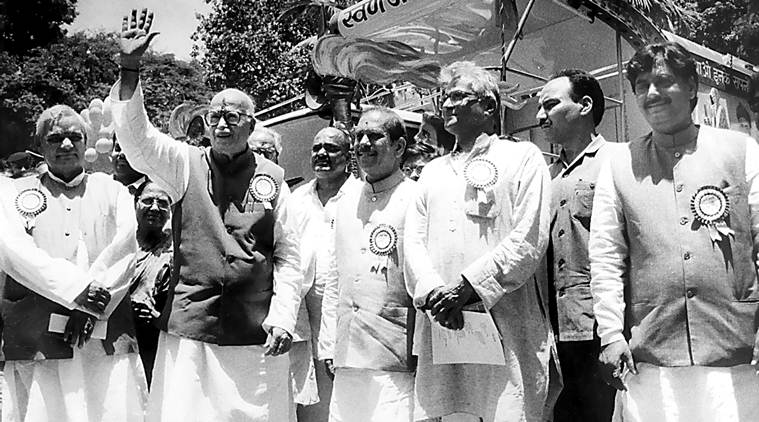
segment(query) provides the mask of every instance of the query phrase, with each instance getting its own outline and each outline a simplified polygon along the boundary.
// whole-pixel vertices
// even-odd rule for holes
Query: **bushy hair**
[[[594,125],[598,126],[602,120],[605,109],[605,100],[603,91],[597,79],[589,73],[580,69],[563,69],[551,76],[549,80],[565,77],[569,79],[571,86],[570,98],[574,101],[579,103],[584,96],[588,96],[593,100],[592,111]]]
[[[698,75],[696,69],[695,62],[689,52],[679,44],[675,42],[664,42],[660,43],[649,44],[638,50],[628,63],[626,68],[627,74],[627,78],[630,83],[634,94],[636,81],[640,74],[651,72],[656,62],[657,58],[662,58],[676,76],[688,81],[692,81],[698,89]],[[690,102],[691,110],[695,109],[698,99],[696,95]]]
[[[458,61],[450,64],[442,69],[439,78],[439,82],[443,89],[455,85],[462,79],[468,83],[474,93],[478,96],[480,100],[487,100],[491,101],[494,108],[493,119],[494,117],[494,131],[500,132],[501,101],[498,80],[492,73],[470,61]]]

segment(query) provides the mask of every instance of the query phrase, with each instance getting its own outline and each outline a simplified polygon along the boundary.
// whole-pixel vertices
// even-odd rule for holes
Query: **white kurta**
[[[24,230],[24,221],[13,207],[17,191],[8,179],[0,181],[0,222],[0,267],[19,283],[41,295],[70,309],[76,308],[74,299],[93,279],[108,288],[112,298],[102,319],[106,320],[127,293],[131,263],[137,245],[134,235],[136,223],[132,198],[125,188],[103,173],[75,178],[69,185],[87,184],[82,195],[53,195],[42,183],[37,186],[47,197],[48,207],[37,217],[31,237]],[[74,349],[74,358],[26,361],[8,361],[5,365],[6,388],[3,393],[3,421],[30,422],[142,421],[147,395],[145,376],[137,352],[108,356],[99,340],[91,339],[83,349]]]
[[[190,416],[182,422],[214,420],[221,421],[252,420],[259,421],[288,421],[292,413],[289,370],[286,357],[279,359],[263,359],[263,348],[257,346],[235,347],[214,345],[162,333],[155,363],[152,384],[165,386],[151,390],[147,420],[175,421],[174,412],[184,413]],[[160,132],[149,122],[144,107],[141,88],[139,84],[131,100],[121,101],[118,94],[121,82],[117,81],[110,92],[115,128],[119,141],[132,166],[163,187],[175,203],[183,197],[189,184],[189,146]],[[290,192],[287,184],[282,185],[274,211],[274,292],[267,316],[262,325],[267,330],[272,327],[278,327],[294,334],[299,305],[302,279],[296,233],[292,220],[287,218],[287,202]],[[183,395],[174,394],[173,389],[180,380],[188,380],[182,386]],[[258,411],[258,405],[268,400],[267,412]],[[208,382],[188,382],[205,377],[214,379]],[[210,407],[217,418],[206,419]],[[243,366],[250,362],[254,369],[244,370]],[[284,390],[279,387],[283,379],[287,386]],[[187,400],[188,396],[205,400]],[[219,389],[205,387],[222,385]]]
[[[432,360],[430,320],[418,313],[414,347],[419,353],[415,395],[417,420],[459,413],[467,413],[482,417],[484,421],[541,421],[548,394],[549,367],[553,338],[547,317],[542,311],[533,275],[547,246],[549,226],[550,179],[544,159],[536,146],[527,142],[517,143],[483,135],[478,138],[469,156],[456,159],[448,155],[434,160],[425,167],[420,178],[421,194],[409,209],[405,226],[405,258],[407,277],[417,307],[422,305],[434,287],[456,284],[465,276],[490,312],[501,335],[506,366],[470,364],[433,365]],[[479,193],[466,182],[463,172],[465,164],[477,157],[484,157],[495,165],[498,175],[494,185]]]

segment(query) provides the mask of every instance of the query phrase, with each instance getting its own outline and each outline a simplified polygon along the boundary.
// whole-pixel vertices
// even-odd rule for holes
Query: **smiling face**
[[[356,136],[355,151],[359,165],[366,175],[367,181],[372,182],[388,177],[399,168],[401,158],[405,149],[405,140],[401,137],[395,141],[391,140],[384,124],[387,118],[383,113],[376,111],[369,111],[362,116],[356,127]]]
[[[572,86],[568,77],[559,77],[548,82],[539,93],[539,106],[536,118],[544,131],[549,142],[556,144],[562,144],[564,140],[572,139],[571,134],[578,129],[578,122],[581,117],[588,115],[592,107],[592,103],[587,107],[581,103],[575,101],[571,98],[572,92]]]
[[[255,125],[252,115],[254,111],[253,103],[247,95],[237,89],[225,89],[213,97],[207,116],[215,116],[216,118],[206,119],[206,123],[211,127],[211,146],[213,150],[219,153],[231,156],[243,151],[247,146],[247,140]]]
[[[143,190],[136,202],[136,216],[139,229],[158,231],[162,230],[168,220],[170,213],[170,199],[167,193],[155,183],[148,183]]]
[[[690,101],[696,96],[696,85],[694,81],[677,76],[661,57],[658,57],[651,71],[642,73],[635,79],[634,90],[638,106],[644,117],[655,132],[672,135],[688,127],[692,122]]]
[[[83,171],[85,144],[85,128],[80,118],[76,115],[65,115],[61,113],[56,117],[49,131],[42,137],[41,150],[50,172],[64,181],[68,181]]]
[[[317,133],[312,143],[311,162],[312,168],[317,179],[332,179],[340,177],[347,172],[349,147],[347,137],[338,129],[329,127],[321,130]]]

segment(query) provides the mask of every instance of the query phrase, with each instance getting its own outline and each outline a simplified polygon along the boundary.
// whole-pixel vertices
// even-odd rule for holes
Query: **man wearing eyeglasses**
[[[285,202],[289,194],[282,169],[248,147],[247,140],[255,125],[253,101],[238,89],[226,89],[213,96],[205,120],[211,131],[211,147],[203,149],[175,141],[152,126],[146,117],[139,80],[140,59],[155,34],[150,32],[153,15],[144,9],[140,14],[135,10],[123,19],[120,47],[120,78],[111,91],[116,134],[130,163],[166,190],[175,206],[172,223],[175,254],[169,297],[159,320],[161,329],[146,420],[221,421],[244,420],[265,421],[288,421],[294,418],[287,352],[290,348],[300,301],[301,272],[294,232],[288,222]]]
[[[334,236],[334,220],[338,200],[348,192],[360,188],[361,184],[349,171],[351,141],[349,135],[336,128],[329,127],[319,130],[312,143],[311,164],[315,178],[295,190],[289,201],[299,206],[293,209],[298,226],[301,262],[304,279],[302,290],[303,300],[300,307],[293,346],[290,353],[291,367],[295,383],[295,401],[300,405],[298,411],[299,418],[306,421],[327,421],[332,387],[330,376],[323,365],[315,363],[325,359],[317,346],[320,342],[320,330],[325,283],[332,256],[332,249],[325,246]]]
[[[255,152],[257,152],[276,164],[278,164],[278,158],[282,151],[282,138],[280,134],[274,130],[263,126],[256,126],[248,139],[248,143],[251,149]]]
[[[414,311],[403,273],[403,245],[404,219],[407,208],[416,195],[417,184],[405,178],[399,167],[406,143],[403,121],[396,113],[386,108],[375,108],[364,113],[355,128],[356,140],[354,147],[358,163],[365,176],[365,182],[345,194],[337,203],[334,234],[334,253],[325,284],[321,337],[322,352],[328,366],[334,368],[334,385],[330,407],[330,422],[355,422],[413,421],[414,362],[411,356]]]
[[[86,136],[85,123],[81,116],[68,106],[58,105],[43,111],[37,122],[35,136],[48,167],[47,173],[0,182],[0,269],[7,275],[2,292],[3,348],[8,396],[3,395],[3,420],[53,422],[142,421],[147,398],[145,378],[138,354],[128,292],[130,265],[136,251],[134,210],[131,196],[123,186],[104,173],[85,174],[83,167]]]
[[[405,226],[405,262],[407,281],[416,307],[429,314],[417,318],[414,346],[419,358],[416,379],[416,420],[452,416],[453,420],[496,421],[542,421],[548,394],[550,357],[553,337],[549,322],[541,306],[534,274],[546,248],[549,230],[550,177],[540,150],[534,144],[500,138],[497,134],[500,112],[499,87],[493,75],[469,62],[459,62],[442,69],[443,115],[446,130],[455,135],[456,145],[452,152],[427,164],[418,182],[422,192],[409,208]],[[467,359],[448,364],[434,364],[432,330],[461,329],[467,322],[465,311],[488,312],[498,329],[505,358],[502,365],[483,364]]]

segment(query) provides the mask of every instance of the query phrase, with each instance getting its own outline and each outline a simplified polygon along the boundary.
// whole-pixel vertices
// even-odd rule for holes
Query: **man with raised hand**
[[[588,256],[588,242],[593,196],[600,166],[619,145],[607,142],[596,130],[604,114],[604,94],[597,80],[587,72],[577,69],[566,69],[552,75],[539,93],[539,108],[536,116],[549,142],[562,147],[559,157],[549,168],[552,177],[551,234],[547,255],[548,286],[550,291],[549,310],[558,338],[557,346],[564,387],[557,401],[554,416],[556,422],[582,421],[587,422],[609,422],[612,412],[615,392],[600,377],[597,361],[600,347],[598,336],[594,336],[595,323],[590,285],[590,264]]]
[[[653,130],[609,157],[599,172],[593,206],[589,247],[591,266],[591,287],[601,346],[602,373],[617,390],[614,420],[635,421],[754,421],[759,419],[759,380],[755,366],[759,350],[756,340],[759,294],[756,267],[756,253],[759,241],[759,145],[744,133],[693,124],[692,111],[697,105],[698,76],[693,58],[681,45],[669,42],[645,46],[631,58],[626,69],[639,109]]]
[[[0,268],[7,276],[2,291],[3,348],[7,389],[3,396],[2,420],[17,422],[91,422],[108,421],[139,422],[143,420],[147,396],[145,376],[138,354],[128,290],[133,258],[136,250],[135,231],[136,220],[131,196],[123,186],[104,173],[85,174],[83,166],[86,137],[85,123],[79,113],[64,105],[56,105],[42,112],[37,122],[35,137],[48,168],[46,173],[10,180],[0,179]]]
[[[288,224],[285,202],[289,193],[281,167],[250,150],[247,140],[255,125],[253,102],[249,96],[237,89],[225,89],[213,97],[205,121],[211,128],[211,147],[202,149],[175,141],[152,126],[145,112],[139,80],[140,60],[155,33],[150,33],[153,15],[144,9],[139,15],[136,10],[124,18],[120,42],[120,79],[110,92],[117,136],[129,161],[135,168],[166,189],[175,205],[172,221],[175,254],[169,296],[159,321],[161,329],[147,414],[148,421],[230,421],[234,420],[285,421],[294,419],[287,352],[290,348],[300,301],[301,274],[294,232]]]
[[[355,128],[356,142],[354,147],[358,163],[366,177],[362,187],[345,193],[337,204],[335,219],[334,257],[330,276],[326,282],[322,323],[322,342],[325,347],[324,356],[335,370],[334,385],[330,407],[330,422],[355,422],[413,421],[414,365],[411,355],[411,339],[414,312],[403,274],[403,245],[404,219],[407,208],[416,195],[416,184],[403,175],[400,166],[406,143],[403,120],[388,108],[376,108],[365,112]]]
[[[311,165],[315,178],[294,191],[289,201],[299,228],[301,264],[304,274],[303,297],[297,322],[293,347],[290,353],[291,364],[296,390],[295,403],[307,405],[298,408],[299,419],[308,422],[327,421],[332,387],[332,381],[323,364],[315,364],[324,358],[319,348],[323,296],[333,252],[328,245],[334,237],[334,221],[338,201],[348,192],[358,189],[363,184],[349,172],[351,139],[344,131],[331,127],[320,129],[313,139],[311,153]]]
[[[420,194],[410,207],[405,225],[405,263],[407,279],[416,307],[430,313],[417,319],[414,347],[419,357],[416,379],[416,420],[454,415],[456,421],[468,416],[471,420],[498,421],[541,421],[548,398],[549,369],[553,337],[549,321],[542,309],[534,276],[546,248],[549,230],[549,174],[540,150],[533,144],[500,138],[496,133],[500,110],[499,87],[493,75],[470,62],[456,62],[443,69],[441,75],[444,127],[457,138],[452,152],[427,164],[419,180]],[[433,356],[432,330],[461,329],[467,321],[462,310],[472,304],[495,324],[502,340],[494,346],[503,350],[504,360],[501,365],[474,362],[468,357],[455,363],[435,364]]]

